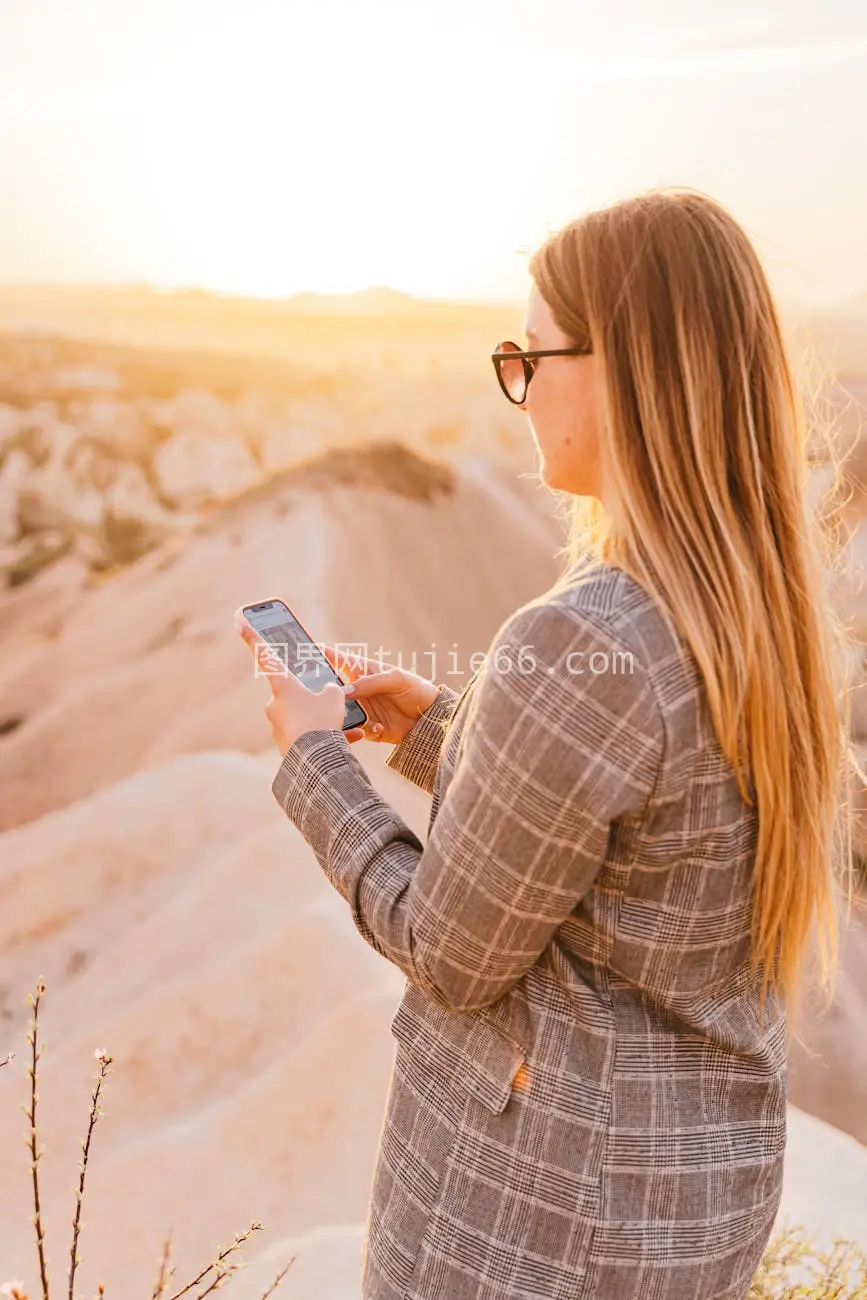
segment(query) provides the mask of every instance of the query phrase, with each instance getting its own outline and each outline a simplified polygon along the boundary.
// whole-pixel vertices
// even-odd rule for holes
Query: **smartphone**
[[[282,600],[271,599],[243,607],[243,614],[252,627],[274,648],[282,663],[311,690],[319,691],[328,683],[344,683],[312,640],[304,627]],[[342,729],[347,730],[365,725],[368,716],[357,700],[347,699]]]

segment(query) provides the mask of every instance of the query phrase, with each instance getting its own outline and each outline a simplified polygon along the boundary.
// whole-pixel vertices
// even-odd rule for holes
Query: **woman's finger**
[[[351,698],[357,698],[382,694],[394,693],[400,690],[405,690],[407,685],[406,678],[402,671],[395,667],[391,667],[380,672],[366,673],[353,680]]]
[[[325,656],[331,666],[337,673],[346,676],[351,680],[361,672],[360,666],[348,656],[335,650],[332,646],[326,643],[317,643],[319,648]]]
[[[371,722],[362,727],[358,727],[348,730],[343,733],[347,740],[351,743],[367,738],[374,740],[378,739],[384,728],[382,723],[378,722]]]
[[[240,610],[235,611],[235,625],[242,638],[251,650],[258,674],[267,678],[274,695],[296,692],[300,690],[309,693],[309,688],[294,674],[288,670],[287,666],[271,645],[246,619]]]
[[[352,682],[364,675],[379,671],[381,666],[377,660],[368,658],[357,654],[344,654],[328,643],[318,643],[319,647],[323,652],[335,670],[344,673]]]
[[[256,662],[277,658],[274,648],[246,619],[240,611],[235,612],[235,625],[239,633],[254,655]]]
[[[237,610],[235,616],[236,628],[253,655],[257,668],[267,672],[267,664],[273,662],[275,658],[273,647],[261,635]]]

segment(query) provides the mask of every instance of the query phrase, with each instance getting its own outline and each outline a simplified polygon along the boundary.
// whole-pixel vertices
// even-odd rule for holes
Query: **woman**
[[[273,663],[268,714],[283,759],[272,790],[349,906],[360,934],[408,977],[392,1030],[398,1042],[365,1232],[364,1300],[691,1300],[746,1296],[779,1208],[786,1136],[787,1047],[803,964],[816,928],[821,979],[833,976],[838,928],[835,865],[851,860],[838,797],[849,750],[835,695],[835,622],[823,603],[819,556],[807,533],[805,433],[768,284],[748,238],[722,206],[692,190],[660,190],[590,213],[551,236],[533,258],[525,353],[501,344],[493,356],[502,388],[528,415],[546,485],[577,500],[569,566],[554,588],[520,607],[497,631],[483,668],[463,696],[406,672],[338,661],[369,714],[366,735],[397,744],[387,762],[434,796],[426,846],[373,788],[341,729],[345,693],[336,684],[316,695]]]

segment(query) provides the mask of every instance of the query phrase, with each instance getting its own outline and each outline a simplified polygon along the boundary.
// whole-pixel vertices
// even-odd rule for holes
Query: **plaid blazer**
[[[387,762],[434,796],[425,846],[373,786],[339,729],[308,731],[291,745],[273,782],[273,792],[349,905],[360,936],[403,971],[408,983],[391,1025],[396,1051],[371,1192],[361,1271],[364,1300],[690,1300],[746,1297],[779,1207],[786,1136],[786,1023],[784,1007],[772,999],[758,1022],[758,982],[748,971],[751,882],[758,823],[717,743],[698,667],[659,604],[628,575],[597,563],[518,609],[498,630],[481,671],[460,698],[445,685]]]

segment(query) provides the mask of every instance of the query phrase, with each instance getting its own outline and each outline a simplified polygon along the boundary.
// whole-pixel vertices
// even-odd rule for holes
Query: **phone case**
[[[301,629],[308,641],[319,649],[318,643],[315,642],[298,616],[282,598],[265,598],[261,601],[252,602],[243,608],[243,612],[246,618],[249,611],[253,611],[255,606],[272,601],[283,606],[295,621]],[[353,723],[341,729],[345,730],[353,730],[357,727],[365,725],[368,720],[368,715],[361,704],[356,700],[350,701],[355,704],[363,716],[363,721]],[[346,684],[338,671],[333,669],[338,681],[342,684]],[[329,661],[320,650],[326,663]]]

